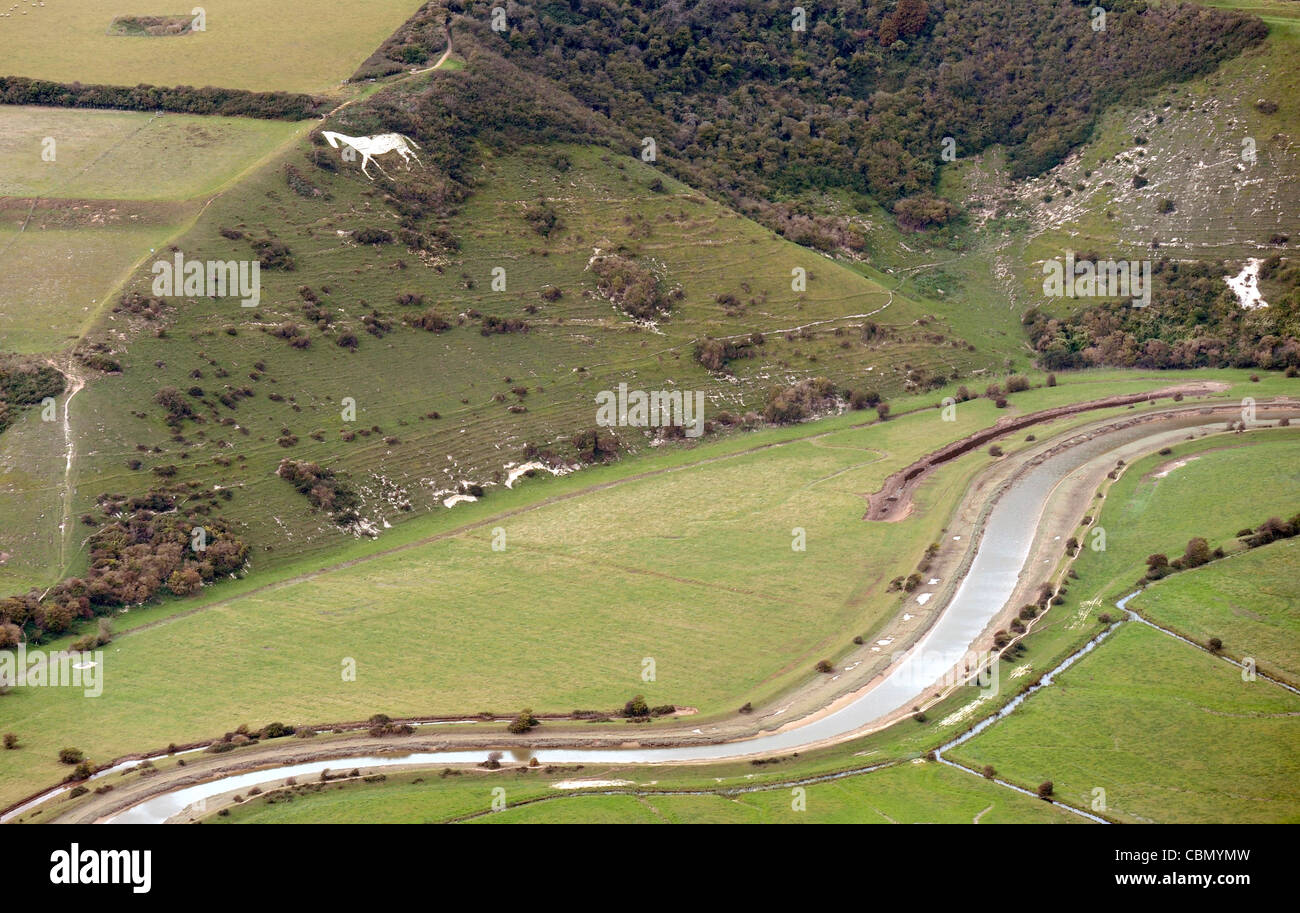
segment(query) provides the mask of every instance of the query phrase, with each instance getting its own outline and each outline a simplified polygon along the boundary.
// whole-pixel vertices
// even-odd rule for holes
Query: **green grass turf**
[[[1174,574],[1150,586],[1128,606],[1159,624],[1204,644],[1213,636],[1222,640],[1225,653],[1238,659],[1253,658],[1259,670],[1294,683],[1300,680],[1300,540],[1291,539],[1270,544],[1191,571]]]
[[[0,107],[0,196],[151,201],[156,200],[188,200],[214,191],[303,127],[285,122],[210,116],[16,106]],[[44,155],[46,138],[54,140],[52,162]]]
[[[1150,554],[1162,551],[1171,559],[1181,556],[1190,537],[1205,537],[1212,547],[1235,548],[1235,533],[1275,515],[1291,516],[1300,506],[1300,475],[1295,458],[1300,450],[1300,435],[1294,430],[1266,429],[1239,435],[1216,435],[1175,445],[1169,455],[1153,454],[1126,467],[1120,479],[1110,488],[1094,524],[1081,539],[1086,545],[1074,567],[1079,576],[1071,590],[1086,599],[1098,599],[1108,607],[1118,598],[1136,589]],[[1097,527],[1105,530],[1105,551],[1095,551],[1090,547]],[[1155,474],[1168,470],[1162,479]]]
[[[967,823],[978,817],[981,823],[1064,823],[1082,820],[1049,805],[936,763],[908,764],[802,787],[804,810],[794,811],[795,789],[788,786],[735,795],[672,795],[659,792],[638,796],[606,796],[556,790],[550,784],[564,780],[597,778],[591,770],[486,774],[476,772],[441,778],[434,774],[399,774],[379,784],[351,783],[306,787],[288,800],[259,797],[231,810],[230,815],[206,819],[218,823],[418,823],[444,821],[489,811],[494,787],[505,790],[506,809],[470,819],[475,823]],[[623,768],[601,773],[599,778],[630,779],[637,784],[623,789],[648,788],[644,771]],[[681,778],[670,773],[652,789],[668,789]]]
[[[951,752],[952,758],[977,769],[991,763],[1001,776],[1029,788],[1051,779],[1058,798],[1084,808],[1092,807],[1096,787],[1105,790],[1106,813],[1123,821],[1194,822],[1296,822],[1300,817],[1300,697],[1261,679],[1245,683],[1238,668],[1138,622],[1129,622],[1089,655],[1061,674],[1052,686],[1033,695],[1011,715]]]

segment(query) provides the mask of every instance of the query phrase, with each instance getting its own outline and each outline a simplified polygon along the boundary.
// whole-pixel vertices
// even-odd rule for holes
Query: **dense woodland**
[[[555,0],[507,3],[509,31],[500,34],[487,27],[495,2],[452,0],[447,4],[456,50],[476,58],[469,72],[438,80],[427,93],[458,98],[425,100],[413,115],[424,136],[463,145],[479,134],[564,132],[588,119],[572,107],[573,98],[609,123],[592,138],[617,138],[639,155],[642,137],[654,138],[662,167],[683,172],[770,224],[797,214],[775,201],[805,189],[848,188],[888,204],[928,192],[935,182],[943,137],[953,137],[960,157],[1003,143],[1016,176],[1042,173],[1088,137],[1105,106],[1207,71],[1265,36],[1264,24],[1252,17],[1189,4],[1109,3],[1105,31],[1094,31],[1089,16],[1093,4],[1053,0],[870,0],[809,4],[805,31],[792,30],[791,5],[780,0],[707,0],[691,3],[656,0]],[[362,72],[382,72],[405,62],[422,62],[445,48],[441,10],[427,8],[390,39]],[[491,51],[526,73],[546,77],[549,83],[485,82],[480,50]],[[927,205],[927,220],[942,213]]]
[[[52,366],[29,359],[0,353],[0,433],[15,422],[23,408],[41,403],[46,397],[58,397],[65,389],[65,380],[63,374]]]
[[[204,584],[242,569],[248,557],[248,548],[224,521],[203,515],[210,507],[195,503],[193,493],[155,492],[143,497],[128,499],[105,496],[100,502],[111,519],[87,539],[90,565],[84,577],[64,579],[44,593],[38,590],[0,600],[0,647],[67,631],[80,620],[109,615],[121,607],[141,604],[164,592],[179,596],[190,596]],[[203,528],[202,540],[196,540],[194,530]]]
[[[1260,270],[1261,287],[1269,307],[1244,310],[1224,281],[1225,270],[1219,263],[1179,263],[1163,260],[1153,265],[1153,298],[1146,308],[1133,308],[1128,300],[1103,303],[1058,318],[1034,309],[1023,319],[1043,367],[1052,370],[1104,365],[1149,368],[1239,367],[1287,369],[1300,367],[1300,266],[1276,254],[1262,262]]]
[[[234,89],[208,87],[198,88],[188,86],[168,87],[141,85],[130,87],[75,83],[69,84],[18,77],[0,76],[0,104],[87,108],[102,108],[229,116],[243,116],[264,119],[299,120],[322,115],[325,101],[306,94],[281,92],[256,92]]]

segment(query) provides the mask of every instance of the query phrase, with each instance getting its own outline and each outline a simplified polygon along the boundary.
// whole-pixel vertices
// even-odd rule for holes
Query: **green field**
[[[1105,791],[1105,813],[1128,822],[1300,822],[1300,697],[1266,681],[1243,682],[1240,669],[1141,624],[1132,621],[1009,716],[950,753],[952,758],[977,769],[991,763],[1000,775],[1031,789],[1050,778],[1058,798],[1082,808],[1092,808],[1097,787]]]
[[[1042,802],[994,785],[980,778],[934,763],[900,765],[868,774],[805,787],[805,810],[794,811],[795,798],[790,788],[726,796],[650,796],[635,797],[589,796],[524,805],[474,819],[474,823],[590,823],[605,821],[621,823],[779,824],[994,823],[1076,823],[1082,820]]]
[[[1300,450],[1300,436],[1295,430],[1267,429],[1239,435],[1218,435],[1179,444],[1167,455],[1153,454],[1125,468],[1122,476],[1109,490],[1095,525],[1105,530],[1105,551],[1085,547],[1075,565],[1079,578],[1072,588],[1108,605],[1133,590],[1145,572],[1147,555],[1162,551],[1171,559],[1181,556],[1190,537],[1205,537],[1212,547],[1234,548],[1236,532],[1276,515],[1290,517],[1300,506],[1300,472],[1296,458]],[[1080,539],[1088,546],[1092,531]]]
[[[1175,574],[1148,587],[1128,606],[1161,625],[1202,643],[1219,636],[1226,653],[1236,658],[1253,657],[1259,670],[1294,683],[1300,680],[1300,540],[1281,541],[1187,572]]]
[[[0,107],[0,198],[10,198],[0,203],[0,350],[19,353],[54,352],[73,347],[91,325],[102,319],[115,289],[135,268],[195,218],[205,198],[226,188],[304,128],[298,125],[248,119],[30,107]],[[46,148],[52,149],[53,162],[42,157]]]
[[[320,0],[283,0],[272,5],[254,0],[229,0],[207,8],[206,31],[166,37],[132,37],[109,34],[110,23],[123,12],[169,16],[167,9],[149,11],[125,10],[117,0],[84,0],[76,5],[50,2],[8,17],[0,27],[5,49],[4,74],[60,81],[132,86],[141,83],[164,86],[214,86],[262,91],[325,92],[347,79],[361,61],[421,5],[417,0],[361,0],[343,5]]]
[[[660,791],[618,796],[563,792],[550,786],[560,775],[533,772],[486,775],[472,772],[458,777],[402,774],[382,784],[355,784],[305,787],[288,801],[260,798],[233,809],[229,816],[211,817],[207,821],[225,823],[427,823],[467,817],[475,823],[966,823],[1078,823],[1081,819],[1034,799],[1003,789],[982,779],[935,763],[906,764],[841,779],[802,786],[804,810],[794,811],[795,794],[789,786],[733,795],[674,795]],[[505,789],[506,809],[489,814],[493,787]],[[603,775],[637,777],[636,770],[624,768]],[[579,779],[594,776],[588,769],[572,774]]]
[[[213,192],[303,128],[299,125],[276,121],[191,115],[17,106],[0,106],[0,196],[149,201],[191,199]],[[53,140],[53,162],[43,157],[46,137]]]
[[[161,246],[178,226],[164,222],[118,223],[102,227],[50,228],[29,225],[25,231],[16,231],[6,217],[21,214],[10,208],[0,213],[9,223],[0,227],[0,349],[8,352],[27,353],[56,351],[75,343],[82,329],[96,318],[114,282],[125,278],[134,264],[151,249]]]
[[[818,658],[843,655],[854,632],[866,633],[898,609],[900,595],[885,591],[890,578],[909,571],[943,524],[971,473],[988,462],[982,451],[947,465],[918,494],[918,510],[899,524],[862,523],[863,498],[892,471],[940,443],[992,422],[998,410],[985,400],[964,405],[951,425],[927,411],[858,429],[861,413],[801,426],[739,435],[494,492],[485,500],[404,522],[379,538],[267,568],[257,559],[249,579],[209,588],[194,600],[171,601],[118,616],[118,630],[163,622],[117,640],[107,649],[105,694],[91,701],[61,689],[34,689],[8,697],[2,709],[23,720],[24,753],[0,753],[0,798],[22,793],[58,775],[57,748],[75,743],[101,761],[148,746],[202,739],[244,722],[356,720],[381,711],[394,716],[473,712],[558,711],[616,707],[634,694],[715,714],[765,699],[809,677]],[[1020,394],[1027,409],[1170,382],[1100,376]],[[151,695],[171,694],[166,732],[160,731]],[[798,525],[807,531],[808,551],[791,551],[791,530]],[[341,681],[343,658],[357,660],[357,682]],[[642,659],[655,658],[656,682],[641,681]],[[505,532],[505,552],[490,548],[497,527]],[[231,716],[231,706],[257,709]]]

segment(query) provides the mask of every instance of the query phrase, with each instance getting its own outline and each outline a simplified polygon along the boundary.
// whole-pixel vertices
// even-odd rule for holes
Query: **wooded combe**
[[[454,48],[468,65],[429,82],[400,83],[338,114],[336,127],[354,135],[393,131],[414,137],[427,149],[433,172],[399,181],[396,198],[424,197],[423,207],[446,217],[473,187],[480,150],[559,142],[605,145],[621,154],[641,155],[647,136],[656,143],[656,167],[726,198],[734,207],[799,243],[825,250],[861,250],[864,242],[849,226],[783,196],[839,188],[870,196],[892,208],[909,231],[933,228],[954,218],[957,208],[932,197],[944,137],[953,137],[959,158],[1002,144],[1016,176],[1041,173],[1087,139],[1105,107],[1209,70],[1266,36],[1260,20],[1236,12],[1125,0],[1109,5],[1106,31],[1095,33],[1088,15],[1093,4],[1032,0],[897,0],[809,5],[806,31],[793,31],[790,6],[779,0],[712,0],[687,5],[656,0],[584,0],[508,4],[508,32],[490,30],[492,2],[451,0],[447,5]],[[430,5],[418,12],[367,65],[375,73],[393,72],[400,62],[425,60],[446,48],[441,13]]]
[[[495,2],[451,0],[452,26],[455,37],[470,33],[522,69],[545,75],[626,131],[656,140],[662,157],[684,159],[713,186],[743,199],[772,199],[774,191],[847,187],[889,202],[924,192],[934,184],[942,138],[952,136],[960,157],[1003,143],[1017,177],[1038,173],[1060,162],[1070,149],[1087,138],[1104,107],[1171,81],[1210,71],[1224,59],[1263,39],[1267,29],[1254,17],[1192,5],[1122,0],[1107,5],[1106,29],[1094,32],[1089,15],[1093,4],[1038,0],[844,0],[807,6],[806,31],[793,31],[791,5],[781,0],[666,2],[659,0],[576,0],[509,4],[509,32],[501,36],[483,27]]]

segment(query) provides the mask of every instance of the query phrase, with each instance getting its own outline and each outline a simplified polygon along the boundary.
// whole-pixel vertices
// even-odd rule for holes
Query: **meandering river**
[[[541,764],[664,763],[727,759],[789,751],[850,736],[911,703],[962,660],[1014,592],[1029,555],[1040,520],[1055,487],[1073,471],[1119,447],[1175,429],[1224,424],[1224,418],[1184,413],[1176,417],[1112,430],[1053,454],[1020,474],[992,507],[970,568],[935,624],[875,686],[837,710],[808,718],[807,722],[745,740],[662,748],[575,749],[555,748],[508,752],[517,762],[536,758]],[[227,776],[153,797],[108,819],[112,823],[161,823],[199,802],[226,792],[277,783],[289,777],[312,777],[324,770],[422,765],[475,764],[486,760],[487,750],[425,751],[402,755],[366,755],[300,763]]]

